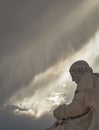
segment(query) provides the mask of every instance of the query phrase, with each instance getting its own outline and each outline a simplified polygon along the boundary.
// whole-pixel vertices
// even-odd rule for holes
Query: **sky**
[[[0,130],[44,130],[52,124],[55,120],[53,116],[53,111],[59,104],[64,103],[68,104],[72,101],[76,87],[76,84],[72,82],[69,72],[69,69],[73,62],[80,60],[86,60],[90,65],[93,68],[94,72],[99,72],[99,53],[98,55],[99,47],[99,0],[84,0],[82,1],[76,0],[15,0],[0,0]]]

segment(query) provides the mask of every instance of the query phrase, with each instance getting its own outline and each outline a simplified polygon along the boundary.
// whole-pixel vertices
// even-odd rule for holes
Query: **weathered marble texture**
[[[65,104],[61,105],[56,109],[54,110],[53,114],[56,119],[56,122],[49,128],[46,130],[99,130],[99,74],[97,73],[93,73],[93,71],[91,67],[84,61],[77,61],[72,65],[70,69],[70,73],[72,77],[72,80],[76,82],[77,83],[77,87],[74,98],[71,104],[67,105]]]

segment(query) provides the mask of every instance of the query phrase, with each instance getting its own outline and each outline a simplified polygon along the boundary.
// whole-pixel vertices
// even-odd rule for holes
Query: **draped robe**
[[[86,73],[81,79],[77,86],[77,89],[73,100],[71,104],[67,105],[63,104],[64,105],[59,106],[58,111],[59,114],[56,114],[59,116],[57,117],[54,115],[56,119],[56,122],[49,128],[46,130],[99,130],[99,74],[95,73]],[[54,111],[55,112],[58,110]]]

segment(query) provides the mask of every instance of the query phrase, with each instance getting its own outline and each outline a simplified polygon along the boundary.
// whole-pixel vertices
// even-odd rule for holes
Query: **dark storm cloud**
[[[5,110],[0,110],[0,129],[3,130],[43,130],[49,126],[49,124],[52,124],[53,120],[53,118],[49,115],[45,115],[38,119],[36,119],[27,115],[17,115],[11,112],[11,110],[7,109]]]
[[[37,1],[31,0],[16,0],[18,1],[14,0],[1,0],[0,7],[1,18],[0,23],[1,23],[0,25],[1,39],[0,39],[3,44],[2,45],[2,50],[1,48],[0,52],[2,51],[1,55],[6,48],[7,54],[7,52],[12,53],[9,51],[14,51],[10,49],[12,49],[13,47],[14,50],[20,46],[21,43],[22,45],[22,41],[26,40],[28,42],[35,38],[35,36],[40,35],[39,33],[41,33],[41,29],[45,27],[44,26],[43,23],[40,22],[42,18],[46,13],[47,12],[51,9],[51,5],[52,7],[56,4],[61,2],[54,0],[56,1],[48,0]],[[7,45],[8,43],[9,45],[8,47]],[[69,1],[68,3],[70,3]],[[23,44],[25,44],[24,42]],[[5,47],[7,46],[7,48]]]
[[[0,4],[1,8],[0,7],[2,13],[1,18],[1,25],[0,23],[1,31],[1,35],[2,35],[1,39],[2,45],[0,49],[1,55],[5,50],[5,54],[8,53],[10,53],[14,51],[21,46],[23,40],[25,40],[29,37],[36,35],[37,27],[34,26],[38,23],[38,22],[40,18],[48,7],[49,8],[55,2],[49,1],[45,2],[45,0],[41,1],[37,1],[29,0],[30,1],[24,0],[17,0],[19,1],[14,0],[13,2],[13,0],[7,1],[9,0],[0,1],[1,2],[3,2]],[[26,39],[25,37],[26,35]],[[9,43],[9,47],[8,45]],[[13,48],[13,50],[11,49]]]

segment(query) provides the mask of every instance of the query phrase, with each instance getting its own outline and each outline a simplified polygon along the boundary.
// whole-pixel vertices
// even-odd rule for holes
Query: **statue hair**
[[[79,61],[74,62],[71,66],[69,71],[71,72],[74,68],[75,69],[81,74],[87,72],[93,73],[93,70],[92,69],[87,62],[83,60],[79,60]]]

